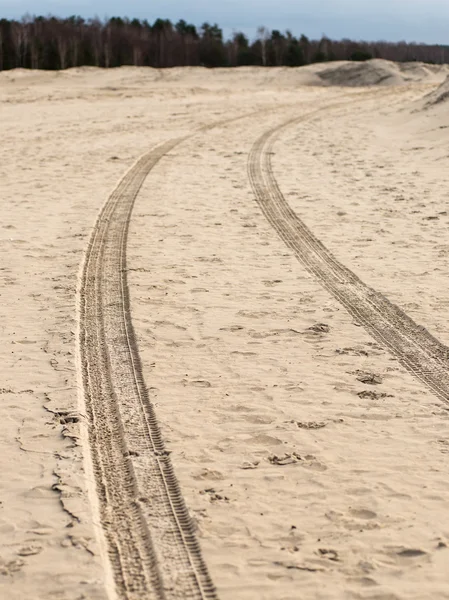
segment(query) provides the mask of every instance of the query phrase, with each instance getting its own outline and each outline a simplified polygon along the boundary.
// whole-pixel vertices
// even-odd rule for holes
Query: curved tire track
[[[190,134],[170,140],[147,153],[129,170],[107,201],[99,215],[87,249],[78,290],[78,350],[83,392],[82,402],[88,417],[87,445],[95,483],[94,501],[98,512],[114,581],[115,595],[121,600],[173,600],[177,599],[216,600],[217,594],[202,557],[192,524],[161,436],[154,410],[146,389],[131,318],[126,272],[126,244],[130,217],[136,197],[147,175],[165,154],[195,134]],[[196,133],[203,132],[262,113],[280,109],[276,106],[257,110],[229,119],[219,120],[199,127]]]
[[[449,348],[433,336],[422,326],[416,323],[404,312],[380,293],[366,285],[350,270],[338,261],[292,210],[280,190],[273,173],[271,159],[274,143],[282,130],[292,124],[301,122],[321,111],[314,111],[303,117],[288,121],[266,132],[254,143],[248,159],[248,174],[257,201],[264,215],[281,238],[310,273],[317,278],[320,282],[375,339],[390,350],[407,370],[420,380],[438,397],[445,402],[449,402]]]
[[[192,524],[161,437],[156,417],[145,386],[133,327],[131,322],[126,273],[126,257],[125,250],[130,216],[135,199],[148,173],[165,154],[184,140],[186,136],[169,141],[146,154],[125,176],[110,197],[99,216],[87,250],[79,291],[79,351],[86,409],[89,419],[89,440],[101,523],[105,536],[117,594],[119,600],[168,599],[216,600],[216,592],[202,557]]]
[[[135,199],[147,175],[165,154],[191,136],[187,135],[166,142],[143,156],[128,172],[107,201],[98,218],[87,249],[78,292],[79,304],[78,352],[83,388],[83,399],[88,418],[88,442],[95,483],[95,498],[114,580],[115,593],[119,600],[165,600],[190,598],[194,600],[210,600],[218,598],[202,557],[192,524],[161,437],[156,417],[145,386],[134,332],[131,320],[126,272],[126,244],[129,222]],[[197,133],[274,109],[267,108],[199,127]]]
[[[120,600],[173,600],[177,599],[216,600],[217,594],[202,557],[192,524],[161,436],[154,410],[146,389],[131,318],[126,272],[126,245],[129,222],[135,199],[147,175],[165,154],[195,134],[190,134],[170,140],[147,153],[129,170],[107,201],[99,215],[87,249],[78,290],[78,351],[83,391],[82,402],[88,417],[87,445],[95,482],[94,501],[98,512],[114,581],[115,595]],[[262,113],[277,110],[277,106],[250,112],[233,118],[216,121],[199,127],[197,133]]]

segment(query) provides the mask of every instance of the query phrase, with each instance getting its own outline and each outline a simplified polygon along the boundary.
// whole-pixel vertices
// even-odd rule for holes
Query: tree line
[[[381,58],[398,62],[419,61],[437,64],[449,62],[449,46],[398,42],[367,42],[345,39],[337,41],[329,39],[325,36],[318,40],[312,40],[304,35],[296,37],[289,31],[270,30],[260,26],[255,40],[250,41],[244,33],[237,32],[225,41],[222,29],[216,24],[205,23],[198,27],[183,20],[173,23],[169,20],[157,19],[151,25],[147,20],[143,20],[114,17],[103,21],[97,18],[86,20],[78,16],[63,19],[55,17],[27,17],[20,20],[0,19],[0,71],[16,68],[25,68],[55,70],[79,66],[116,67],[124,65],[145,66],[160,68],[180,66],[231,67],[248,65],[259,66],[300,66],[318,62],[341,60],[363,61],[372,58]]]

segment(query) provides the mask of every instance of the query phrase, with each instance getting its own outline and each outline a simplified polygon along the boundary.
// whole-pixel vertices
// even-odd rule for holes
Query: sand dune
[[[380,59],[374,59],[362,63],[352,62],[338,62],[310,67],[325,84],[338,86],[361,87],[378,85],[385,86],[392,86],[403,85],[410,82],[437,83],[441,82],[447,74],[449,69],[448,65],[436,66],[417,62],[409,63],[396,63]]]
[[[432,91],[431,93],[426,96],[426,106],[435,106],[442,103],[447,103],[449,100],[449,74],[445,80],[437,89]]]
[[[2,291],[0,310],[3,339],[1,362],[0,596],[13,600],[185,598],[249,600],[378,598],[413,599],[448,597],[447,557],[449,538],[447,453],[449,300],[445,278],[449,268],[447,189],[447,68],[414,63],[402,65],[377,60],[364,63],[337,63],[294,69],[140,69],[129,67],[104,71],[86,67],[57,73],[18,70],[0,73],[0,169],[3,209],[0,240]]]

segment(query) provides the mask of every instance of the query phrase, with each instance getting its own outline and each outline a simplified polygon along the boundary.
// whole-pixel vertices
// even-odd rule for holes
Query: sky
[[[263,25],[270,29],[289,30],[295,35],[304,34],[312,38],[319,38],[324,34],[333,39],[349,38],[354,39],[398,41],[403,40],[420,42],[449,44],[449,0],[374,0],[370,2],[363,0],[267,0],[174,0],[129,0],[125,2],[118,0],[0,0],[0,18],[19,18],[26,13],[44,15],[69,16],[75,14],[85,17],[105,17],[116,16],[145,19],[151,22],[160,17],[176,21],[182,18],[199,26],[205,21],[219,24],[228,38],[234,31],[242,31],[253,39],[258,26]]]

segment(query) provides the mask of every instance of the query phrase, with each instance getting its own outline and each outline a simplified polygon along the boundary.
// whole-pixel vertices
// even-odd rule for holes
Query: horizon
[[[157,18],[168,19],[174,23],[182,19],[199,27],[205,22],[218,24],[227,40],[235,32],[242,32],[251,40],[255,39],[258,26],[265,26],[270,30],[291,31],[295,38],[303,34],[312,39],[320,39],[323,35],[334,40],[350,39],[356,41],[374,42],[379,41],[449,45],[449,3],[441,0],[429,0],[423,9],[421,0],[380,0],[375,7],[360,6],[353,0],[322,0],[319,11],[307,6],[305,2],[295,2],[291,0],[281,0],[274,10],[269,0],[248,0],[244,9],[234,0],[230,0],[218,7],[212,7],[204,0],[197,0],[186,7],[177,0],[162,1],[157,0],[149,10],[140,0],[128,1],[126,11],[121,10],[122,2],[99,0],[92,3],[85,0],[45,0],[38,3],[34,0],[0,1],[0,18],[19,20],[25,16],[54,16],[61,19],[75,15],[87,19],[98,17],[103,20],[113,17],[147,20],[152,24]]]

